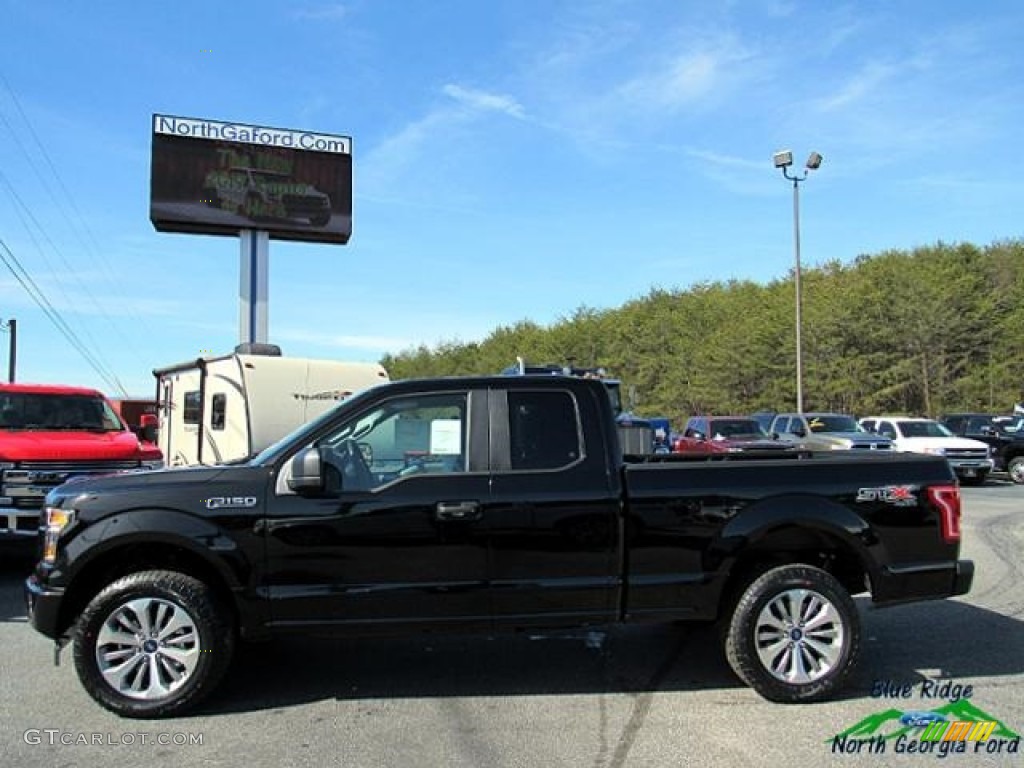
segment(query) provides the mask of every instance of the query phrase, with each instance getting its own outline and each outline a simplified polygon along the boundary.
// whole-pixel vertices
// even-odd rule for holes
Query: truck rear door
[[[491,494],[483,509],[490,549],[488,570],[493,614],[498,625],[514,626],[598,623],[616,620],[620,585],[619,541],[619,501],[617,476],[607,470],[606,449],[611,436],[602,433],[601,412],[591,399],[594,390],[552,387],[549,381],[535,388],[525,385],[491,391],[490,455],[492,475]]]

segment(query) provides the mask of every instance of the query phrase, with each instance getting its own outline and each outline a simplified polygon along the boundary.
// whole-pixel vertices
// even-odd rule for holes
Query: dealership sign
[[[323,133],[155,114],[153,118],[150,217],[157,231],[233,235],[247,229],[268,231],[271,238],[345,244],[352,233],[352,142],[350,137]]]

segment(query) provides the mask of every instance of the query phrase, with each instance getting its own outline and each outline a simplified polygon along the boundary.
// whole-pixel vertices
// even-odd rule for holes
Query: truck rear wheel
[[[196,704],[214,688],[228,668],[234,647],[234,629],[209,586],[190,576],[172,571],[147,571],[127,575],[107,586],[87,605],[74,632],[74,659],[78,677],[89,694],[102,706],[124,717],[153,718],[179,714]]]
[[[725,641],[726,656],[736,674],[763,697],[776,702],[795,703],[825,699],[841,687],[856,665],[860,642],[860,624],[856,606],[850,596],[830,574],[816,567],[795,563],[771,569],[753,580],[741,594],[730,620]]]

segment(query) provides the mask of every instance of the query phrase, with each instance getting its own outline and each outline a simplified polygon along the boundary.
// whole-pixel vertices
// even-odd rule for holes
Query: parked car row
[[[672,437],[672,452],[704,454],[787,450],[822,451],[844,450],[919,453],[944,456],[963,484],[981,485],[992,471],[1007,472],[1014,483],[1024,484],[1024,416],[975,413],[950,414],[941,420],[903,416],[872,416],[859,419],[847,414],[824,412],[790,413],[761,412],[748,416],[695,416],[690,418],[683,432]]]

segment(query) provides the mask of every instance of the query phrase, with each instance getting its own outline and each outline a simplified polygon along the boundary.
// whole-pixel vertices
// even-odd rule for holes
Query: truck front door
[[[487,470],[487,391],[456,390],[441,392],[401,394],[374,403],[332,427],[313,442],[321,454],[326,486],[319,494],[301,496],[288,492],[284,477],[279,479],[267,507],[267,587],[275,624],[359,625],[363,628],[490,623],[486,576],[486,540],[481,516],[490,491]],[[289,471],[289,456],[281,467],[286,476]]]

